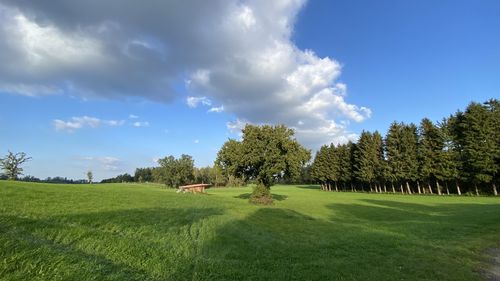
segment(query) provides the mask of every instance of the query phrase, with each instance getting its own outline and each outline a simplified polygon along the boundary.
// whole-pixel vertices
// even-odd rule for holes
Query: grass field
[[[323,192],[311,186],[280,186],[271,188],[275,198],[275,206],[263,207],[247,204],[251,188],[208,189],[208,195],[177,194],[174,190],[162,189],[155,186],[127,184],[87,185],[57,185],[20,183],[0,181],[0,279],[5,280],[482,280],[479,271],[486,259],[485,249],[500,245],[500,198],[415,196]]]

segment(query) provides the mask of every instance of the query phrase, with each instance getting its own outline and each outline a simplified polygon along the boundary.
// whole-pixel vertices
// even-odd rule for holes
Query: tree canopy
[[[278,125],[274,126],[268,125],[259,126],[251,125],[246,125],[242,132],[242,140],[238,141],[230,139],[223,146],[218,154],[216,165],[220,167],[233,176],[240,177],[247,181],[252,180],[257,183],[257,188],[254,189],[253,198],[265,198],[270,199],[270,194],[269,189],[279,178],[296,178],[300,176],[303,168],[310,158],[310,151],[304,148],[294,137],[294,131],[283,125]]]
[[[0,167],[4,172],[8,179],[13,180],[17,180],[18,176],[22,175],[23,170],[24,169],[20,166],[31,159],[31,157],[28,157],[25,152],[14,153],[10,151],[8,151],[8,153],[4,158],[0,158]]]

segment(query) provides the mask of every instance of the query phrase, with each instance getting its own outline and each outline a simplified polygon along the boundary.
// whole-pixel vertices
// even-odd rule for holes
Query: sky
[[[220,147],[229,138],[239,139],[241,128],[246,124],[284,124],[295,129],[297,139],[313,152],[323,144],[341,143],[356,139],[362,130],[379,131],[384,134],[392,120],[417,123],[424,117],[437,121],[474,101],[500,97],[500,2],[495,0],[399,0],[361,1],[283,0],[145,1],[123,0],[53,1],[0,0],[0,154],[24,151],[33,159],[25,165],[25,174],[41,178],[59,176],[77,179],[84,178],[87,171],[92,170],[96,180],[134,172],[135,168],[155,166],[157,159],[170,155],[190,154],[198,167],[212,164]]]

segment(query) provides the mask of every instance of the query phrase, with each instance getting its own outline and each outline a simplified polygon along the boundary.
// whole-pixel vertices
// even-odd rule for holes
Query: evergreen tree
[[[338,192],[338,185],[337,185],[339,177],[338,156],[337,150],[335,146],[336,145],[330,144],[331,145],[326,148],[327,153],[326,166],[326,176],[328,184],[328,189],[331,191],[334,187],[336,192],[337,190]]]
[[[337,162],[338,172],[339,176],[338,180],[342,183],[343,189],[346,190],[347,189],[346,185],[350,183],[352,179],[351,171],[350,154],[350,144],[345,144],[343,145],[339,145],[337,148],[337,155],[338,153]],[[352,185],[351,188],[352,190]]]
[[[375,180],[376,176],[376,169],[378,160],[377,149],[376,145],[374,141],[373,136],[370,132],[363,131],[358,142],[358,147],[355,159],[357,167],[356,172],[356,176],[359,181],[365,183],[369,184],[370,190],[374,189],[372,185]]]
[[[439,152],[438,158],[439,160],[438,164],[437,169],[438,178],[445,180],[446,182],[451,181],[455,182],[456,190],[458,195],[462,195],[459,183],[460,177],[459,171],[460,165],[459,151],[456,144],[453,140],[451,118],[445,118],[439,125],[440,138],[442,141],[442,148]]]
[[[386,173],[386,168],[387,170],[384,152],[384,143],[383,138],[379,132],[375,131],[372,136],[374,155],[373,154],[374,160],[375,179],[378,186],[379,192],[387,192],[386,183],[385,185],[386,179],[385,180]],[[382,190],[382,186],[383,184],[384,189]]]
[[[395,122],[393,122],[390,127],[386,136],[385,143],[386,153],[388,164],[388,169],[391,183],[395,182],[399,184],[401,193],[403,193],[401,182],[404,176],[403,167],[403,161],[404,161],[401,149],[402,143],[402,124]]]
[[[440,163],[441,152],[443,148],[443,143],[439,129],[429,119],[425,118],[421,121],[419,129],[418,157],[419,163],[419,178],[426,182],[430,193],[432,193],[431,180],[438,180],[437,174]],[[441,190],[439,187],[436,192],[441,195]],[[438,188],[440,183],[437,182]]]
[[[320,182],[322,190],[327,190],[327,160],[328,146],[324,145],[316,152],[316,153],[311,169],[311,175],[313,179]]]
[[[402,158],[402,165],[403,177],[405,180],[408,194],[412,194],[411,187],[410,189],[409,181],[416,181],[418,177],[418,171],[417,146],[418,142],[417,129],[414,124],[404,125],[403,123],[401,134],[401,142],[400,151]]]
[[[470,103],[464,114],[462,125],[464,149],[464,167],[465,171],[475,188],[476,194],[479,194],[478,185],[484,184],[492,182],[493,177],[497,171],[497,166],[495,162],[496,154],[496,146],[497,140],[494,138],[499,134],[495,130],[495,122],[493,114],[487,106],[476,103]]]

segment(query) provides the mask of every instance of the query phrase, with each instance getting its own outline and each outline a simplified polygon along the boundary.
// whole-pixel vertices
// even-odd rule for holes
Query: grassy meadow
[[[484,197],[450,197],[379,194],[322,192],[316,186],[278,186],[271,188],[276,203],[271,207],[256,206],[248,203],[251,188],[210,188],[207,195],[178,194],[173,190],[151,185],[126,184],[72,185],[38,184],[0,181],[0,280],[481,280],[480,271],[487,259],[485,249],[500,246],[500,198]]]

